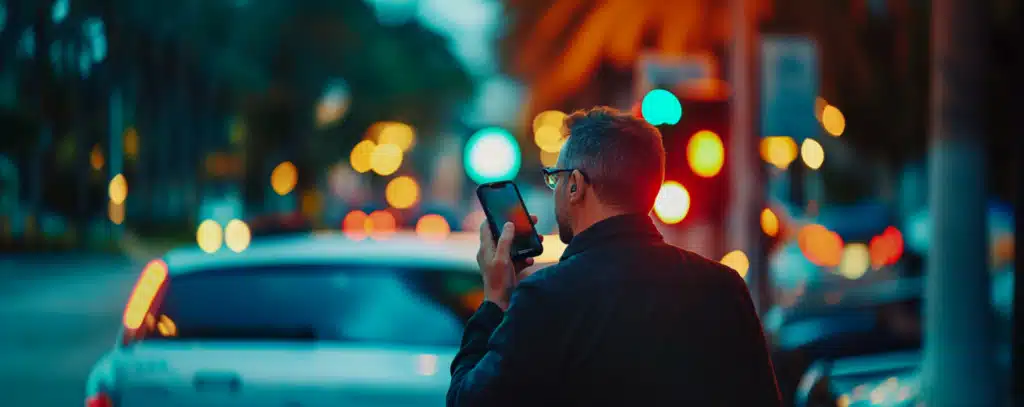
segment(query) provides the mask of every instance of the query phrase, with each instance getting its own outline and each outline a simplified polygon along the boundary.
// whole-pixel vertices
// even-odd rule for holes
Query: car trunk
[[[448,348],[372,346],[325,342],[212,342],[155,340],[138,343],[125,350],[117,365],[117,390],[114,394],[115,405],[123,407],[204,406],[290,407],[349,406],[443,406],[449,381],[448,369],[454,350]]]

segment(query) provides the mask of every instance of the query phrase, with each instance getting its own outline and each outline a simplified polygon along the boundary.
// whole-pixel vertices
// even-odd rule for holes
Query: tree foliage
[[[198,0],[72,0],[68,18],[59,25],[48,21],[54,0],[8,0],[5,4],[12,15],[0,36],[4,68],[10,68],[22,32],[31,27],[37,30],[37,48],[45,50],[17,70],[24,96],[43,95],[43,104],[23,96],[17,110],[30,112],[35,124],[53,126],[65,121],[60,112],[81,114],[76,123],[98,123],[103,127],[94,133],[106,134],[106,97],[112,89],[138,83],[137,98],[129,101],[138,123],[144,146],[153,129],[172,134],[200,131],[211,136],[227,131],[223,123],[240,116],[251,118],[248,144],[262,154],[288,152],[303,170],[317,171],[344,157],[372,122],[385,119],[406,121],[417,128],[421,137],[430,137],[472,93],[472,83],[443,38],[412,22],[398,27],[381,25],[363,0],[263,0],[246,2]],[[33,68],[47,66],[45,51],[56,36],[76,36],[75,25],[92,16],[102,20],[107,40],[107,56],[87,78],[78,78],[72,87],[46,79],[50,73]],[[346,81],[351,89],[351,105],[340,125],[318,130],[313,124],[314,106],[327,82],[339,79]],[[191,117],[187,120],[207,122],[182,124],[176,114],[201,105],[207,118]],[[172,124],[153,120],[161,114],[171,117]],[[56,129],[54,138],[62,138],[67,129]],[[251,155],[253,159],[273,158]]]
[[[381,25],[370,8],[362,0],[268,0],[248,2],[189,0],[175,1],[71,0],[72,14],[79,17],[90,15],[102,17],[108,34],[109,54],[105,67],[114,81],[125,73],[125,67],[146,64],[155,54],[162,58],[149,64],[180,65],[199,70],[210,81],[228,90],[241,108],[245,101],[291,102],[316,100],[328,80],[341,78],[350,84],[354,103],[352,112],[355,122],[398,117],[429,127],[449,117],[449,111],[472,94],[472,82],[459,63],[450,53],[445,39],[415,23],[394,27]],[[39,24],[37,16],[47,16],[54,0],[41,1],[11,0],[8,9],[18,13],[3,33],[6,57],[17,44],[17,31]]]

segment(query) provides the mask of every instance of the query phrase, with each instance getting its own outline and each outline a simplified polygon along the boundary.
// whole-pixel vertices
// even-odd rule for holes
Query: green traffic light
[[[680,121],[682,114],[682,107],[680,101],[669,91],[662,89],[656,89],[647,93],[643,99],[641,105],[641,113],[645,120],[654,125],[664,125],[662,124],[675,125]]]
[[[511,179],[515,177],[521,167],[521,154],[518,144],[514,138],[507,130],[496,127],[490,127],[478,131],[470,138],[465,147],[464,162],[467,173],[473,181],[479,184]]]

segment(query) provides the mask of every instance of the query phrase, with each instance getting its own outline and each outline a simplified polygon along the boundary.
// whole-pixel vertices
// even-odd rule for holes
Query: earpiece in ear
[[[570,192],[575,192],[577,191],[577,187],[574,183],[570,188]]]

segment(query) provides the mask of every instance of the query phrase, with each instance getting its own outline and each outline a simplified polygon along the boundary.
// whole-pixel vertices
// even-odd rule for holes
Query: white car
[[[464,324],[483,298],[475,263],[476,235],[430,241],[399,233],[386,240],[353,241],[338,235],[311,235],[257,240],[241,254],[225,250],[209,255],[197,249],[175,250],[145,266],[126,306],[122,331],[111,350],[97,361],[87,380],[86,407],[237,406],[256,407],[381,406],[443,406],[450,379],[449,365],[458,349]]]

